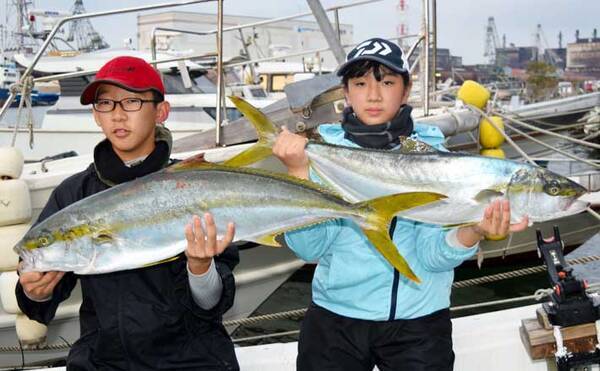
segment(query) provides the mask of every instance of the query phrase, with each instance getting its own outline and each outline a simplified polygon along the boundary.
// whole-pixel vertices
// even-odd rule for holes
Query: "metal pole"
[[[424,113],[424,117],[429,115],[429,88],[430,66],[430,50],[429,15],[430,8],[429,7],[429,0],[423,0],[423,17],[422,30],[424,37],[424,58],[423,62],[420,67],[422,79],[422,85],[421,89]]]
[[[432,17],[432,23],[431,21],[432,27],[432,92],[435,92],[437,87],[436,85],[437,77],[436,79],[437,71],[437,5],[436,7],[437,0],[432,0],[432,7],[431,11]]]
[[[221,140],[221,132],[223,93],[223,58],[222,54],[223,50],[223,0],[218,0],[217,29],[217,86],[216,119],[215,142],[216,146],[220,146]]]
[[[22,75],[20,81],[23,82],[32,72],[34,68],[58,31],[65,23],[75,20],[91,18],[116,14],[121,14],[146,10],[150,10],[194,4],[207,2],[215,0],[187,0],[189,1],[184,1],[151,5],[128,8],[116,10],[92,13],[80,14],[60,19],[53,28],[36,54],[31,64],[26,69]],[[0,121],[16,96],[16,93],[11,93],[0,110]]]
[[[334,16],[336,28],[336,32],[338,40],[341,44],[341,34],[339,16],[339,9],[336,8],[334,11]]]
[[[334,31],[325,11],[322,6],[319,0],[307,0],[309,6],[328,44],[331,49],[336,60],[338,64],[342,64],[345,60],[345,52],[336,36]]]

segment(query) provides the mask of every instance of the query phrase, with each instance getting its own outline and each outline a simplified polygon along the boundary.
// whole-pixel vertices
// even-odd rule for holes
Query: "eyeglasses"
[[[115,108],[118,103],[124,111],[129,112],[133,112],[141,110],[143,104],[150,102],[155,103],[158,101],[152,100],[146,100],[138,98],[126,98],[119,101],[108,99],[98,99],[93,103],[93,107],[95,111],[102,112],[112,112]]]

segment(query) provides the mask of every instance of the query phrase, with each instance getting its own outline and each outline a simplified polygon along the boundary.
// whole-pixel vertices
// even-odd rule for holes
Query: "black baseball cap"
[[[371,38],[359,44],[347,54],[346,62],[339,66],[337,73],[338,76],[344,76],[349,66],[356,62],[366,60],[376,61],[391,69],[391,70],[400,74],[409,74],[409,65],[401,49],[397,44],[381,38]]]

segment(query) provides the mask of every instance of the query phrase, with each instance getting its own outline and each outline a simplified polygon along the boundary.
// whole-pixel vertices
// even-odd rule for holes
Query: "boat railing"
[[[35,55],[32,61],[22,74],[18,85],[25,86],[32,86],[32,81],[31,76],[35,67],[62,26],[69,22],[84,19],[100,17],[118,14],[122,14],[141,11],[152,10],[196,4],[218,1],[220,4],[224,0],[185,0],[187,1],[169,2],[167,3],[139,6],[107,11],[94,12],[74,15],[60,19],[54,26]],[[7,110],[18,94],[18,88],[10,90],[9,96],[4,103],[0,111],[0,120],[3,118]]]

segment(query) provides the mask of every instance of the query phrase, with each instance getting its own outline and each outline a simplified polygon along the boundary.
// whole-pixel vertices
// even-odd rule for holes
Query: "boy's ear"
[[[100,121],[97,117],[97,111],[95,111],[92,107],[92,115],[95,122],[97,126],[101,127],[101,125]]]
[[[167,100],[162,102],[158,103],[157,107],[156,118],[156,123],[164,123],[168,118],[170,111],[170,104]]]
[[[351,106],[351,103],[349,98],[348,89],[346,86],[343,86],[343,91],[345,99],[346,104],[347,106]]]
[[[408,98],[410,95],[411,90],[413,85],[413,81],[411,80],[410,79],[404,91],[404,97],[403,97],[405,102],[408,101]]]

